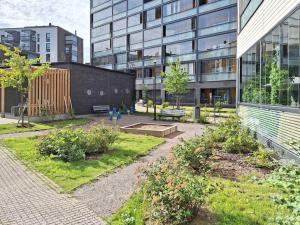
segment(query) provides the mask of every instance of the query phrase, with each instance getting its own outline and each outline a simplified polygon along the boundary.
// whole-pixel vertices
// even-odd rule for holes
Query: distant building
[[[0,29],[0,43],[4,44],[8,46],[16,47],[20,48],[24,53],[25,51],[28,58],[35,58],[38,56],[42,57],[41,63],[50,62],[48,63],[59,62],[72,62],[83,63],[83,39],[79,37],[75,34],[73,34],[65,30],[60,27],[49,24],[49,26],[38,26],[19,28],[4,28]]]

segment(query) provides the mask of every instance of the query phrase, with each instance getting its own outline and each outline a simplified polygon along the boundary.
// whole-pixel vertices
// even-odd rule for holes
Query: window
[[[127,36],[121,36],[123,37],[114,38],[113,41],[113,47],[114,49],[119,48],[119,49],[126,50],[127,40]]]
[[[225,48],[235,47],[236,45],[236,33],[227,33],[229,34],[224,34],[210,37],[204,38],[198,40],[198,50],[201,51],[207,51]]]
[[[129,35],[129,40],[130,42],[128,43],[132,44],[141,43],[143,40],[143,33],[142,31],[140,32],[134,33]]]
[[[100,5],[110,0],[93,0],[92,3],[92,7],[95,7]]]
[[[142,24],[143,20],[142,19],[142,13],[141,13],[128,17],[128,27],[136,26],[137,25]]]
[[[93,14],[93,22],[96,22],[107,18],[112,16],[112,7],[110,7]]]
[[[40,44],[37,44],[37,52],[40,52]]]
[[[142,78],[143,76],[143,70],[141,69],[137,69],[136,72],[136,77],[138,78]]]
[[[236,21],[237,9],[236,7],[231,7],[233,8],[230,8],[207,14],[205,15],[199,16],[198,21],[198,27],[200,28],[204,28],[217,25],[220,24]]]
[[[147,22],[155,20],[161,18],[161,7],[159,7],[161,6],[157,7],[153,9],[147,11],[146,14]]]
[[[46,33],[46,42],[50,42],[51,40],[50,33]]]
[[[40,34],[37,34],[37,42],[40,42]]]
[[[92,29],[92,34],[91,34],[93,38],[97,37],[102,35],[111,33],[111,24],[112,23],[108,24]]]
[[[117,31],[119,30],[126,29],[126,18],[116,21],[113,22],[113,31]]]
[[[68,54],[70,54],[70,47],[66,47],[65,49],[65,53]]]
[[[240,20],[240,25],[242,29],[247,23],[251,17],[256,11],[259,7],[263,0],[241,0],[240,3],[240,15],[241,13]]]
[[[111,55],[108,56],[100,57],[93,59],[93,64],[96,65],[102,65],[113,64],[114,62],[114,57]]]
[[[113,15],[115,15],[126,11],[127,9],[127,1],[123,1],[123,2],[117,4],[113,6]]]
[[[160,76],[161,74],[161,67],[154,67],[152,68],[145,68],[145,77],[151,77]]]
[[[51,55],[50,54],[46,54],[46,62],[50,62]]]
[[[173,56],[186,54],[195,52],[194,51],[194,41],[186,41],[188,42],[183,42],[170,45],[167,45],[166,48],[166,56]]]
[[[128,0],[128,8],[129,10],[137,7],[143,4],[143,1],[141,0]]]
[[[161,38],[161,27],[156,27],[158,28],[155,28],[147,30],[144,31],[144,41],[148,41]]]
[[[46,52],[50,52],[51,51],[50,47],[50,43],[46,43]]]
[[[170,36],[174,35],[191,31],[195,28],[194,27],[193,19],[187,19],[182,21],[170,24],[167,24],[164,28],[164,36]]]
[[[203,5],[213,3],[221,0],[199,0],[199,5]]]
[[[123,64],[127,63],[127,54],[125,53],[121,54],[119,54],[115,55],[116,63],[117,64]]]
[[[98,52],[108,50],[112,49],[111,48],[111,40],[105,40],[107,41],[98,42],[93,44],[94,48],[94,52]]]
[[[158,58],[161,57],[161,48],[159,47],[155,47],[157,48],[144,49],[144,58],[145,60],[150,59]]]
[[[128,60],[131,61],[141,61],[143,58],[142,54],[142,50],[135,50],[137,51],[133,51],[129,52]]]
[[[236,71],[236,59],[232,58],[223,58],[225,59],[220,59],[212,60],[202,61],[202,73],[206,74],[217,73],[222,73],[226,72],[235,73]]]
[[[163,13],[164,17],[167,16],[191,9],[196,7],[196,0],[179,0],[181,1],[177,1],[164,5],[163,8]]]

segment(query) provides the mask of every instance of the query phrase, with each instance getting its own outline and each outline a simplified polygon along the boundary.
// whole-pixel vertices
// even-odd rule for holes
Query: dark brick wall
[[[20,97],[17,93],[16,89],[10,88],[6,88],[5,91],[5,112],[10,113],[11,111],[11,107],[13,106],[17,106],[20,102]],[[1,90],[0,92],[0,99],[1,97]]]
[[[92,113],[92,106],[97,105],[109,105],[112,107],[119,107],[123,103],[127,106],[133,106],[135,102],[135,77],[129,74],[116,71],[107,70],[85,65],[73,63],[69,64],[63,63],[54,63],[51,67],[58,68],[62,68],[69,69],[71,73],[71,97],[74,110],[76,114],[88,114]]]

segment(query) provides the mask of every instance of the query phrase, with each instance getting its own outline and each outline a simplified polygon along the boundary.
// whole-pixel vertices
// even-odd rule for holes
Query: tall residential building
[[[118,0],[91,0],[91,61],[93,65],[109,69],[124,70],[136,74],[136,82],[137,98],[141,98],[143,89],[147,88],[152,96],[156,95],[162,101],[174,101],[173,97],[164,92],[160,75],[162,71],[168,71],[172,62],[179,58],[182,64],[182,68],[189,73],[189,93],[183,96],[182,102],[186,104],[204,103],[211,104],[217,99],[228,105],[235,105],[236,93],[236,52],[237,8],[236,0]],[[155,75],[157,85],[153,84]]]
[[[271,147],[279,148],[285,152],[291,157],[295,158],[297,154],[300,156],[300,49],[300,0],[239,0],[239,31],[237,43],[237,55],[239,62],[239,75],[237,84],[238,88],[238,108],[243,124],[251,129]]]
[[[38,26],[19,28],[0,28],[0,42],[8,46],[16,47],[20,48],[24,53],[25,51],[28,58],[34,58],[38,55],[42,58],[41,63],[50,62],[48,63],[57,62],[72,62],[83,63],[83,39],[79,37],[75,34],[73,34],[57,26],[54,26],[50,23],[49,26]]]

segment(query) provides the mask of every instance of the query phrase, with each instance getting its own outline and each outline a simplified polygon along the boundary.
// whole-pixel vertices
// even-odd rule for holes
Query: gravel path
[[[185,139],[189,139],[196,135],[201,135],[205,129],[204,126],[196,124],[190,124],[174,123],[178,126],[178,130],[182,132],[176,137],[166,139],[166,143],[162,145],[157,149],[153,151],[148,155],[139,159],[139,160],[132,164],[123,168],[117,170],[113,173],[106,176],[99,177],[97,181],[89,185],[86,185],[78,189],[73,193],[75,197],[86,204],[91,209],[97,213],[101,217],[105,217],[109,216],[122,206],[122,205],[130,196],[133,192],[135,190],[139,175],[139,169],[147,164],[156,160],[162,156],[166,156],[170,152],[171,148],[180,142],[181,138]],[[138,118],[127,118],[127,120],[135,120]]]

